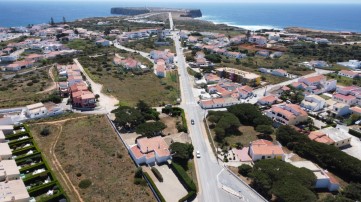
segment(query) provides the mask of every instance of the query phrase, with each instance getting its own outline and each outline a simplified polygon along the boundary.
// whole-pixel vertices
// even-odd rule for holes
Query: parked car
[[[191,124],[194,125],[194,121],[195,120],[191,119]]]
[[[196,157],[198,158],[202,157],[201,156],[199,151],[196,151]]]

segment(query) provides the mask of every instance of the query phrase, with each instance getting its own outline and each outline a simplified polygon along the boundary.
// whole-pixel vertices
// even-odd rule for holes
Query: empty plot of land
[[[62,129],[59,135],[58,141],[55,147],[55,154],[71,183],[80,194],[83,201],[156,201],[148,186],[134,184],[134,172],[136,168],[129,156],[127,151],[122,144],[108,122],[105,116],[89,116],[84,118],[74,119],[69,120],[62,123],[56,122]],[[51,133],[48,137],[40,138],[41,145],[52,144],[53,136],[58,130],[54,130],[50,127]],[[42,125],[40,127],[52,126],[51,122]]]

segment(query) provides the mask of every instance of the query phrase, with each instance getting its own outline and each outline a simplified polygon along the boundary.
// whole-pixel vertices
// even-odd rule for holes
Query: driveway
[[[94,94],[98,94],[99,96],[99,101],[98,103],[100,107],[99,108],[92,111],[89,111],[83,113],[98,114],[105,114],[109,113],[113,110],[117,108],[116,105],[120,102],[115,97],[107,95],[103,93],[102,92],[102,85],[94,82],[87,74],[84,70],[83,66],[79,63],[78,59],[74,59],[75,64],[77,64],[80,69],[86,77],[87,81],[91,84],[92,90]]]
[[[155,167],[161,173],[163,178],[163,182],[159,182],[157,178],[156,179],[154,175],[151,175],[158,189],[159,189],[166,201],[173,202],[175,202],[186,195],[187,195],[187,191],[179,181],[177,177],[174,173],[168,166],[169,165],[165,165],[157,166],[159,165],[153,167]]]

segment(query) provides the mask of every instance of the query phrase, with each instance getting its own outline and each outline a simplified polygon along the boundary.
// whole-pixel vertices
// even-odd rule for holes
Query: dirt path
[[[77,200],[81,202],[85,201],[82,199],[80,194],[76,187],[74,186],[69,177],[64,170],[55,153],[55,148],[60,137],[63,129],[63,124],[67,121],[75,119],[84,118],[88,117],[86,116],[83,117],[71,118],[70,118],[57,121],[44,122],[38,123],[34,123],[37,125],[41,125],[45,124],[52,125],[59,127],[59,132],[56,137],[54,142],[51,144],[50,151],[49,150],[52,159],[51,160],[52,163],[55,167],[55,169],[59,174],[61,178],[64,183],[63,185],[70,191],[74,193],[75,193]]]
[[[48,72],[50,77],[52,81],[51,85],[44,90],[36,93],[37,94],[45,93],[53,90],[56,89],[56,85],[55,78],[52,71],[54,67],[55,66],[53,66],[49,68]]]
[[[94,94],[98,94],[99,96],[99,104],[101,108],[102,109],[91,111],[91,113],[105,113],[105,114],[110,112],[114,109],[116,109],[116,106],[119,102],[120,101],[113,96],[110,96],[103,93],[102,94],[102,89],[103,85],[100,84],[93,81],[86,72],[83,67],[79,62],[78,59],[74,59],[74,63],[77,64],[80,69],[86,77],[88,82],[91,84],[92,90]]]

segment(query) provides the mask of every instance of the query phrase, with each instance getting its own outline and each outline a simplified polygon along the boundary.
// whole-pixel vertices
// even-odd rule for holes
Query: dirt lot
[[[243,146],[248,146],[250,142],[251,142],[258,139],[257,135],[259,135],[259,133],[255,131],[253,127],[251,126],[242,126],[238,128],[242,133],[242,135],[238,136],[231,136],[226,138],[226,141],[231,145],[233,145],[237,143],[237,142],[241,142]]]
[[[29,104],[39,101],[47,96],[46,94],[36,94],[36,93],[44,90],[51,85],[51,79],[48,73],[48,68],[44,68],[46,69],[37,70],[31,73],[23,75],[19,75],[9,79],[2,79],[0,83],[0,108],[19,106],[23,106]]]
[[[168,115],[164,114],[160,114],[159,119],[160,117],[160,121],[164,123],[167,127],[167,128],[163,130],[163,133],[167,135],[169,134],[173,134],[178,133],[178,131],[176,127],[176,123],[179,122],[181,122],[181,117],[172,117]]]
[[[67,121],[59,121],[45,122],[38,125],[32,124],[31,129],[34,135],[36,141],[51,163],[51,166],[57,166],[52,153],[51,145],[55,142],[54,153],[60,166],[60,172],[55,172],[57,176],[61,175],[60,180],[68,195],[71,201],[155,201],[153,195],[147,186],[137,185],[133,184],[135,166],[124,147],[109,124],[104,116],[88,116],[81,118],[71,119]],[[91,180],[91,185],[87,188],[81,190],[78,186],[81,180]],[[49,127],[51,134],[46,137],[40,137],[40,131],[45,127]]]

